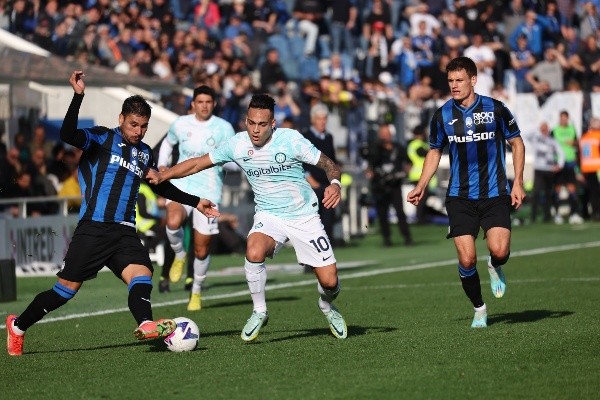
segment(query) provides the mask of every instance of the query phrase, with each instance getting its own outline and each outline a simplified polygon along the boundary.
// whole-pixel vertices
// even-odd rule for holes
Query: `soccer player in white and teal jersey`
[[[202,85],[194,89],[191,105],[192,114],[178,117],[171,125],[166,138],[162,141],[157,165],[161,170],[168,165],[175,145],[179,145],[179,162],[204,155],[230,140],[236,134],[230,123],[212,114],[216,104],[216,92],[208,86]],[[201,307],[201,288],[210,263],[210,247],[212,235],[219,234],[217,218],[208,218],[193,208],[176,202],[167,201],[167,222],[166,233],[175,255],[169,274],[171,282],[177,282],[181,277],[187,256],[183,244],[184,231],[182,227],[191,212],[194,231],[193,239],[195,256],[193,268],[194,272],[190,298],[187,309],[191,311],[199,311]],[[221,166],[180,179],[175,179],[171,182],[182,191],[210,199],[218,206],[221,200],[224,173]]]
[[[267,94],[257,94],[252,97],[246,119],[246,132],[241,132],[222,146],[206,155],[185,161],[152,176],[149,182],[157,184],[169,179],[191,175],[203,170],[232,161],[239,165],[245,173],[254,193],[256,206],[253,226],[248,235],[245,265],[246,277],[253,302],[253,313],[242,330],[241,337],[246,342],[256,339],[262,326],[266,325],[268,317],[265,295],[266,275],[265,258],[276,254],[280,247],[289,240],[293,246],[299,263],[312,267],[318,281],[319,300],[318,304],[328,321],[330,329],[334,336],[340,339],[347,338],[347,326],[342,316],[332,303],[338,295],[340,290],[335,257],[328,237],[318,214],[319,205],[316,195],[304,177],[302,162],[323,168],[331,184],[325,190],[323,205],[327,208],[333,208],[339,204],[341,196],[340,170],[334,162],[322,153],[296,130],[283,128],[275,129],[274,109],[275,101]]]

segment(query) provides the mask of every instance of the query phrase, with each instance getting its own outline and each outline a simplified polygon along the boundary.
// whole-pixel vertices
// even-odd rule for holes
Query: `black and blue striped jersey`
[[[154,163],[152,149],[143,142],[133,145],[124,140],[119,128],[94,127],[87,129],[78,129],[78,135],[85,134],[86,142],[81,148],[83,152],[79,164],[79,180],[83,196],[79,219],[103,222],[122,222],[135,224],[135,208],[140,185],[147,168],[154,167]]]
[[[60,131],[60,138],[67,143],[83,150],[79,163],[78,177],[82,196],[82,206],[80,210],[80,220],[88,220],[100,222],[115,222],[135,226],[135,208],[141,182],[149,168],[157,169],[151,148],[142,141],[135,145],[125,141],[119,128],[96,127],[77,130],[78,114],[84,95],[74,94]],[[200,201],[199,197],[183,192],[168,181],[151,187],[155,193],[179,203],[197,207]]]
[[[430,125],[430,148],[441,150],[448,144],[450,160],[450,175],[447,196],[464,198],[473,200],[497,197],[503,195],[510,195],[510,188],[506,173],[505,158],[506,154],[506,141],[520,136],[520,131],[512,114],[503,103],[490,97],[480,95],[476,95],[476,100],[469,108],[460,107],[452,98],[435,112]]]

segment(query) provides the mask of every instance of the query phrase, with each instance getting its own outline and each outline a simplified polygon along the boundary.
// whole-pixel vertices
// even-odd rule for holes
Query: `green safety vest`
[[[573,140],[577,140],[577,134],[575,128],[572,124],[565,126],[560,126],[555,127],[552,131],[552,135],[556,140],[559,144],[563,150],[566,163],[567,162],[572,162],[576,161],[576,145],[566,144],[567,141]]]
[[[147,184],[143,183],[140,185],[139,194],[145,195],[146,203],[146,208],[151,215],[158,210],[157,200],[157,196]],[[136,228],[140,233],[144,233],[151,229],[156,223],[156,219],[149,219],[143,218],[139,212],[139,208],[136,204]]]
[[[408,175],[409,181],[414,182],[418,181],[422,173],[425,160],[425,157],[420,156],[417,151],[422,148],[428,151],[428,144],[423,140],[419,139],[415,139],[408,143],[407,149],[407,153],[412,165]]]

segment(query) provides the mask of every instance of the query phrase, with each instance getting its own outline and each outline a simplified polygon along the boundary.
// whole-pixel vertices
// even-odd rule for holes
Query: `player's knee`
[[[494,267],[498,267],[503,265],[506,264],[509,259],[510,255],[510,251],[506,250],[506,251],[498,253],[494,253],[490,252],[491,262],[491,263]]]
[[[460,256],[459,259],[459,263],[463,268],[468,270],[476,267],[477,261],[476,256]]]
[[[266,255],[263,249],[248,246],[246,250],[246,259],[251,262],[258,263],[256,262],[261,262],[265,260]]]
[[[207,256],[208,258],[209,252],[209,248],[205,247],[195,247],[194,250],[195,258],[202,260],[206,259]]]

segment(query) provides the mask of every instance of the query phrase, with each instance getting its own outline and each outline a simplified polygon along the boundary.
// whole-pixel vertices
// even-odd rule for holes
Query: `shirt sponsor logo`
[[[133,163],[128,162],[121,157],[113,154],[111,157],[110,164],[118,164],[122,167],[125,168],[130,171],[137,175],[138,177],[142,178],[143,174],[143,170],[139,167],[137,166]]]
[[[493,122],[495,120],[493,111],[490,111],[488,112],[473,113],[473,117],[475,121],[475,125],[485,124]]]
[[[282,165],[276,166],[272,165],[267,168],[263,168],[249,169],[246,172],[248,176],[259,177],[263,175],[267,175],[276,174],[290,169],[293,167],[290,165]]]
[[[477,132],[463,136],[459,136],[453,135],[448,137],[449,142],[461,143],[476,142],[486,140],[491,140],[495,138],[495,132]]]

